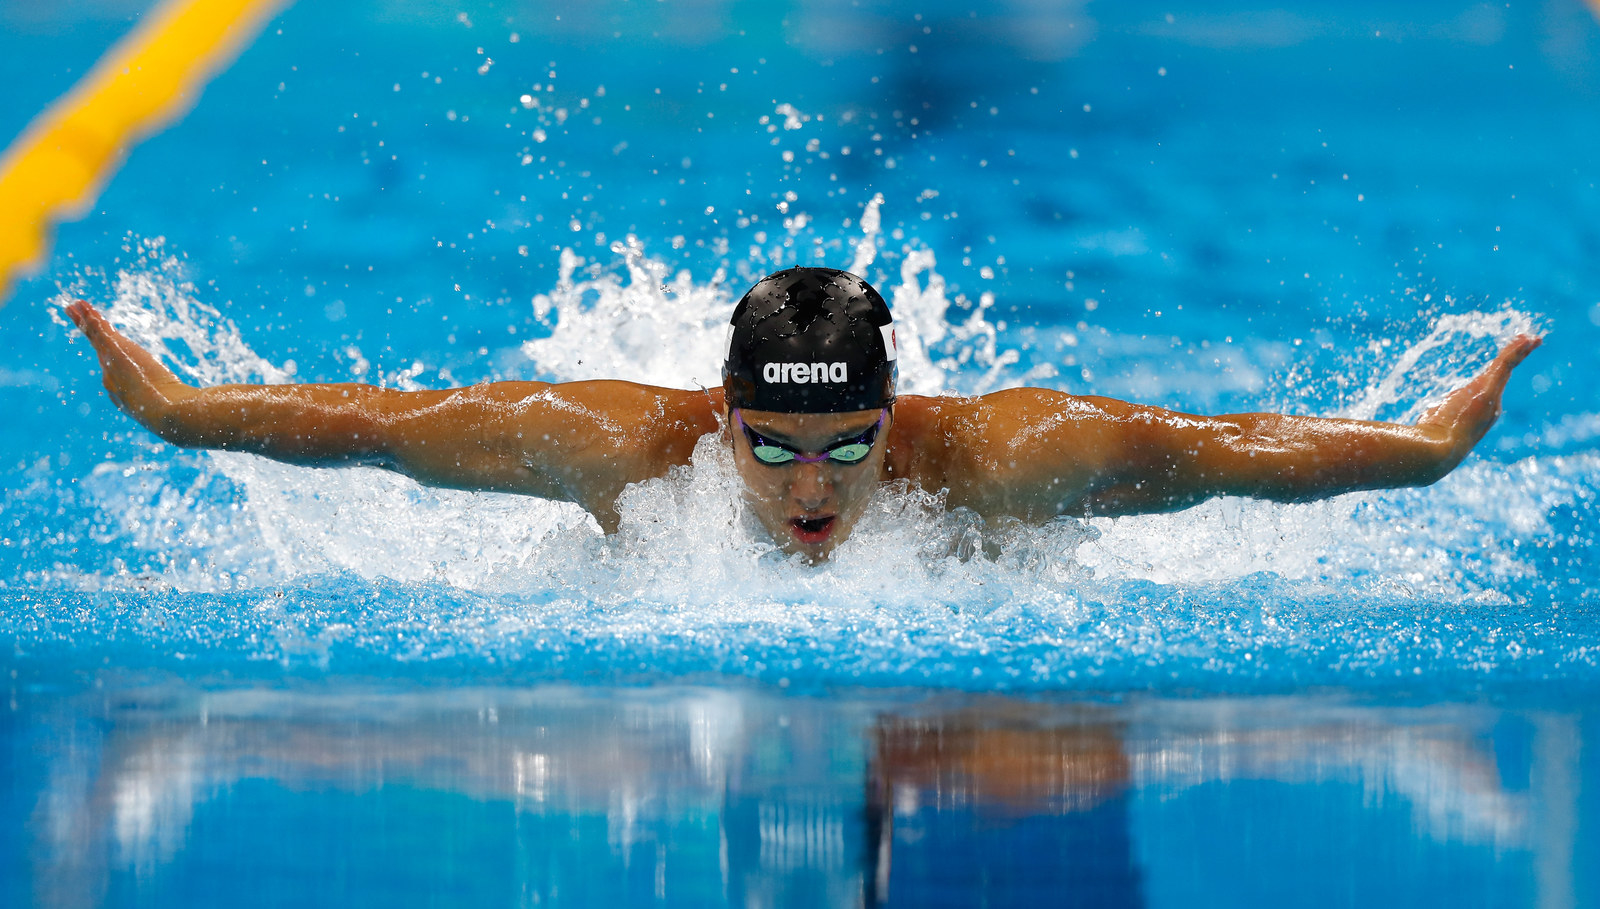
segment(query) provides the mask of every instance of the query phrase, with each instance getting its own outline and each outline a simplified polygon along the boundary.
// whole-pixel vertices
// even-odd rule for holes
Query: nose
[[[829,502],[833,494],[833,484],[823,464],[819,463],[794,464],[790,488],[790,494],[794,502],[806,511],[818,511]]]

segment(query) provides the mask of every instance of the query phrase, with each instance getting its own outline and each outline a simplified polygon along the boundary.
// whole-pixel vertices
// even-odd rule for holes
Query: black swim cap
[[[734,309],[723,375],[730,406],[782,413],[831,413],[878,409],[895,400],[896,351],[891,314],[882,296],[861,278],[840,270],[816,267],[794,267],[766,277],[749,290]]]

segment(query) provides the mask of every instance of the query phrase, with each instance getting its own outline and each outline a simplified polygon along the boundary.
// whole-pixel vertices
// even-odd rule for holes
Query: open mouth
[[[818,543],[827,539],[835,522],[835,516],[826,516],[793,518],[790,522],[791,527],[797,539],[805,543]]]

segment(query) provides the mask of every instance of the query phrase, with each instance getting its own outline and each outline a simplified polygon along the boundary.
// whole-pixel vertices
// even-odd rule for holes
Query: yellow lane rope
[[[45,264],[53,222],[83,216],[132,146],[185,114],[211,77],[227,65],[286,0],[168,0],[150,12],[77,85],[38,116],[0,157],[0,306],[6,301],[15,276]]]

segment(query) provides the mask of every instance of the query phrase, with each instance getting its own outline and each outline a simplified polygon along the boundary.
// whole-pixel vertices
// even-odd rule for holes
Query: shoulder
[[[1102,470],[1108,454],[1115,451],[1124,402],[1037,388],[1014,388],[979,396],[904,396],[896,403],[896,423],[890,451],[891,475],[905,476],[929,489],[950,489],[953,505],[1004,499],[1013,485],[1025,484],[1034,474],[1044,470],[1054,477],[1081,480]]]
[[[592,380],[561,383],[526,381],[508,381],[489,383],[458,390],[464,394],[521,409],[530,415],[551,411],[567,413],[574,420],[592,422],[607,430],[635,432],[642,426],[663,425],[683,421],[700,426],[714,426],[722,405],[722,389],[678,389],[617,380]]]
[[[941,395],[937,396],[903,395],[896,400],[887,463],[890,477],[907,478],[927,489],[936,490],[962,486],[970,476],[982,471],[991,449],[990,437],[997,410],[992,396]]]
[[[611,380],[558,383],[511,381],[491,383],[454,390],[442,406],[460,408],[473,415],[472,428],[503,449],[520,450],[530,460],[619,474],[630,481],[660,474],[675,464],[686,463],[700,437],[719,428],[722,389],[678,389]]]
[[[610,416],[608,425],[615,457],[620,464],[628,464],[629,481],[662,475],[671,467],[688,463],[699,439],[721,428],[723,393],[722,388],[686,390],[618,381],[595,382],[589,394],[605,402],[604,407]]]
[[[708,410],[720,406],[722,389],[678,389],[619,380],[588,380],[557,383],[513,380],[485,383],[458,390],[509,403],[534,403],[548,401],[568,401],[607,411],[614,411],[617,416],[627,413],[700,408]]]
[[[1050,389],[1019,387],[977,396],[903,396],[896,402],[896,421],[903,424],[909,437],[918,441],[935,438],[972,450],[979,450],[1013,444],[1027,437],[1068,427],[1092,432],[1124,418],[1127,403],[1107,398],[1075,395]]]
[[[699,439],[720,428],[721,389],[686,390],[608,380],[552,384],[512,383],[498,391],[507,396],[513,415],[510,430],[526,463],[559,476],[569,496],[593,514],[607,530],[616,528],[615,499],[627,485],[667,474],[672,467],[688,464]]]

